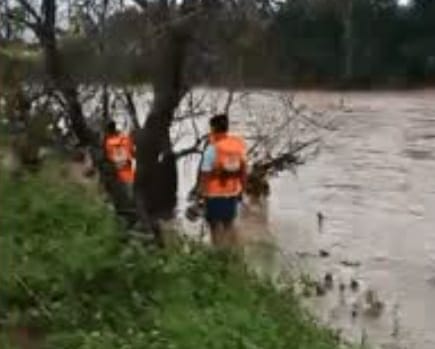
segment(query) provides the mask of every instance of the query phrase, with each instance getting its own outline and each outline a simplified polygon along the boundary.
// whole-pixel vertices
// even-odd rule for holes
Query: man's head
[[[210,119],[210,128],[213,134],[214,133],[227,133],[229,128],[229,119],[227,114],[217,114]]]
[[[113,134],[117,133],[117,129],[116,124],[114,121],[109,121],[106,125],[106,133],[109,134]]]

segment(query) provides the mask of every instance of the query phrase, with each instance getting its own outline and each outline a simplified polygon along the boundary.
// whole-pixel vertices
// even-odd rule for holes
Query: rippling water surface
[[[297,100],[317,109],[327,110],[334,115],[337,129],[326,134],[320,155],[307,164],[299,168],[297,174],[283,174],[272,180],[272,195],[270,199],[268,230],[275,235],[279,248],[289,256],[300,256],[298,263],[320,279],[327,272],[331,272],[337,283],[341,281],[347,285],[353,277],[361,283],[361,289],[375,289],[386,307],[380,317],[372,318],[361,315],[354,319],[351,315],[352,304],[361,296],[346,289],[344,298],[335,290],[325,297],[311,299],[308,303],[321,319],[356,339],[366,336],[372,341],[386,348],[435,349],[435,91],[418,91],[413,92],[351,93],[344,95],[336,93],[297,93]],[[193,166],[184,164],[182,168],[182,189],[180,195],[184,196],[194,173]],[[319,233],[317,225],[317,212],[322,212],[325,218],[323,231]],[[318,258],[319,249],[329,251],[330,258]],[[233,115],[241,118],[245,112],[242,108],[235,108]],[[265,229],[262,222],[257,228]],[[344,109],[336,106],[344,104]]]
[[[358,338],[363,331],[377,343],[389,347],[398,342],[405,348],[435,349],[435,91],[402,93],[352,93],[344,96],[346,111],[336,112],[339,129],[327,135],[322,152],[315,160],[299,169],[297,176],[283,175],[273,181],[273,193],[270,210],[273,229],[278,238],[280,247],[290,253],[300,251],[310,252],[315,256],[320,248],[330,252],[330,258],[306,258],[306,265],[320,276],[329,271],[347,284],[352,277],[360,280],[363,288],[375,288],[386,305],[383,315],[375,319],[362,317],[352,320],[349,307],[342,306],[337,292],[322,300],[314,301],[316,311],[324,320],[344,329]],[[338,99],[339,95],[310,93],[302,97],[314,104],[326,104]],[[316,214],[319,210],[325,215],[324,231],[319,233],[316,226]],[[343,266],[343,260],[359,266]],[[347,295],[345,302],[350,303],[353,295]]]

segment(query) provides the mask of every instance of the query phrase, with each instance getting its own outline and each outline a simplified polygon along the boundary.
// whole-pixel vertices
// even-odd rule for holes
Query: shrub
[[[43,347],[49,349],[122,349],[171,348],[187,349],[198,348],[284,348],[330,349],[339,347],[331,332],[320,327],[302,308],[290,289],[279,291],[265,281],[259,281],[247,271],[238,255],[189,244],[189,251],[164,251],[132,242],[127,243],[122,239],[117,224],[100,201],[83,192],[80,187],[43,173],[18,179],[8,177],[3,172],[0,176],[1,207],[0,214],[0,254],[2,269],[0,276],[0,311],[5,328],[27,327],[39,329],[44,334]]]

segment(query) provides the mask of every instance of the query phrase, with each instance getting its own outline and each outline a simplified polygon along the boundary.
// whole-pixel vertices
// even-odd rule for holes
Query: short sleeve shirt
[[[210,172],[213,170],[216,159],[216,151],[214,146],[212,145],[208,145],[205,150],[203,156],[201,167],[201,171],[204,172]]]

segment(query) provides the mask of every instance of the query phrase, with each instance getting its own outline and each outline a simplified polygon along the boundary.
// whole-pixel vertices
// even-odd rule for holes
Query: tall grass
[[[278,291],[270,284],[251,275],[236,255],[191,244],[189,252],[163,251],[131,242],[126,243],[113,218],[101,202],[83,191],[79,186],[42,174],[15,179],[0,171],[0,288],[0,310],[3,332],[7,334],[13,328],[37,328],[42,335],[41,346],[45,349],[131,349],[166,348],[192,349],[209,348],[334,349],[339,347],[331,332],[319,326],[301,307],[291,289]],[[0,343],[1,348],[9,348],[5,343]]]

